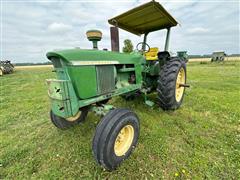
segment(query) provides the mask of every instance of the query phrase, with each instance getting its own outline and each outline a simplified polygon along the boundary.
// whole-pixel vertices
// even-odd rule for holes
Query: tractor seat
[[[149,51],[145,53],[145,56],[146,60],[158,60],[158,55],[159,49],[156,47],[152,48],[151,47]]]

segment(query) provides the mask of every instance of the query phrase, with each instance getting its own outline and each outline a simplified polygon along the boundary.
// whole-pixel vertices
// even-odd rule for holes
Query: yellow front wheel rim
[[[127,151],[128,151],[132,144],[134,137],[134,130],[133,126],[129,125],[127,125],[123,127],[120,131],[115,141],[114,147],[114,151],[117,156],[121,156],[125,155]]]
[[[81,111],[79,111],[76,115],[65,119],[68,121],[71,121],[72,122],[77,120],[81,115]]]
[[[178,73],[176,81],[175,97],[177,102],[180,102],[183,96],[184,91],[184,87],[182,86],[181,85],[181,84],[185,84],[185,72],[184,68],[181,68]]]

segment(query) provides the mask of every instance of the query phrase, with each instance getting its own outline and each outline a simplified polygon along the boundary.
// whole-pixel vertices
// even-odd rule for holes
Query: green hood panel
[[[50,61],[51,59],[51,57],[58,57],[66,61],[71,64],[77,61],[117,61],[121,64],[138,64],[143,62],[144,61],[144,57],[139,53],[130,53],[132,54],[121,53],[109,51],[94,50],[78,49],[69,49],[67,50],[55,51],[49,52],[47,53],[47,57]]]

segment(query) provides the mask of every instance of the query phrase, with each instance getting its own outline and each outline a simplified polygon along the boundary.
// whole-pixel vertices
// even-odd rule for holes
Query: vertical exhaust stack
[[[119,52],[119,32],[117,27],[110,27],[111,41],[111,50],[117,52]]]
[[[98,49],[98,43],[97,45],[98,41],[100,41],[102,38],[102,32],[98,30],[90,30],[86,32],[87,37],[89,41],[92,41],[93,45],[93,49]]]

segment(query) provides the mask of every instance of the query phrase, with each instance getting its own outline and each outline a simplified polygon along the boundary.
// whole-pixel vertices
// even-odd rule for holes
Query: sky
[[[30,62],[35,63],[48,61],[46,57],[46,52],[58,49],[68,49],[78,47],[85,49],[90,49],[93,45],[86,39],[86,31],[90,29],[98,29],[102,31],[103,37],[99,45],[99,49],[107,48],[111,50],[109,25],[107,20],[130,9],[150,1],[140,0],[100,0],[82,1],[78,0],[72,1],[61,0],[55,1],[26,1],[0,0],[1,28],[0,51],[1,60],[10,60],[15,63],[26,62]],[[240,9],[239,0],[172,0],[158,0],[164,7],[180,24],[172,29],[170,43],[170,51],[175,52],[185,50],[190,54],[210,54],[214,51],[223,50],[228,54],[240,53],[239,40],[240,42],[240,21],[239,23]],[[166,32],[166,30],[154,32],[149,34],[147,43],[152,47],[158,47],[163,51]],[[143,39],[143,38],[120,29],[120,48],[122,49],[124,39],[128,39],[132,40],[134,46]]]

